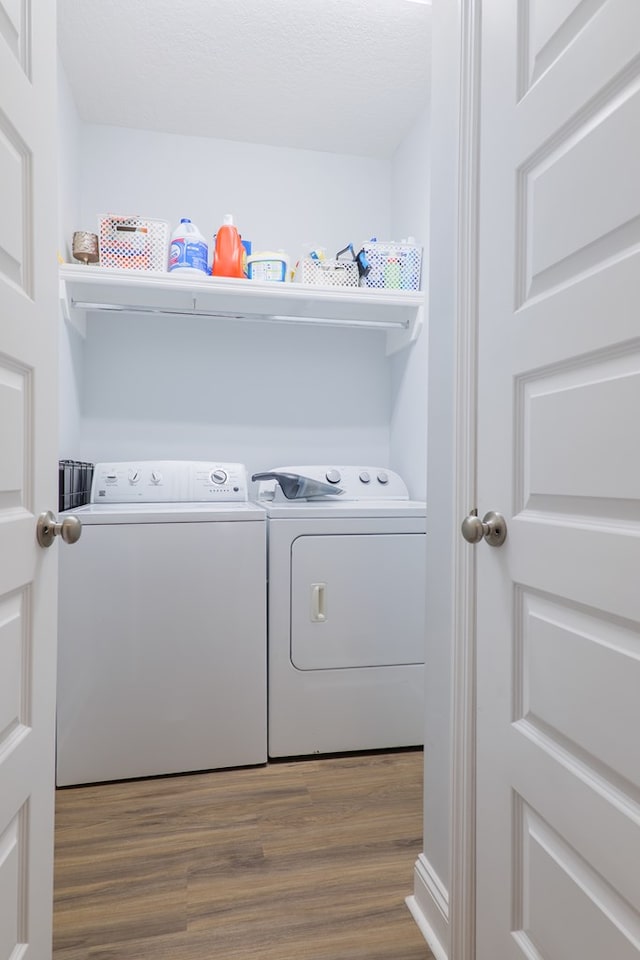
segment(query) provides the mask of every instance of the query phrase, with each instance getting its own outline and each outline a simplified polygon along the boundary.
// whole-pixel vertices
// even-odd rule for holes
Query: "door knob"
[[[461,527],[462,535],[466,541],[473,544],[477,543],[484,538],[490,546],[498,547],[504,543],[507,535],[507,525],[503,516],[493,511],[487,512],[481,521],[476,511],[472,511],[463,521]]]
[[[53,542],[56,536],[60,535],[65,542],[69,544],[76,543],[80,537],[82,530],[82,524],[78,517],[71,515],[66,516],[62,522],[58,522],[56,516],[51,511],[47,511],[39,515],[37,523],[37,539],[39,544],[43,547],[49,547]]]

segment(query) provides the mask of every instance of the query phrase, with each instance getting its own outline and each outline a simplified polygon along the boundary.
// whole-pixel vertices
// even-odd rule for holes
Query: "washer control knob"
[[[359,475],[359,478],[362,483],[366,484],[370,483],[371,478],[369,473],[366,471],[361,471]]]
[[[117,475],[115,471],[111,471],[106,474],[105,478],[107,482],[112,483],[116,483],[117,481]]]
[[[228,477],[227,472],[220,468],[218,468],[210,472],[210,480],[214,483],[218,485],[222,485],[227,481]]]
[[[134,468],[129,470],[128,477],[130,484],[134,484],[138,483],[141,477],[140,471]]]
[[[377,479],[379,483],[384,485],[389,482],[389,478],[387,473],[383,471],[379,471],[377,475]]]
[[[331,469],[326,472],[326,480],[330,483],[334,484],[338,484],[341,480],[341,475],[339,471],[335,469]]]
[[[161,483],[163,478],[161,473],[156,470],[151,471],[150,479],[152,484],[157,485]]]

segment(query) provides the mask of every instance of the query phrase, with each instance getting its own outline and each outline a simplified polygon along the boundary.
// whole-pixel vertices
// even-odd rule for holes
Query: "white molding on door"
[[[449,914],[448,892],[425,855],[421,852],[414,866],[414,894],[406,898],[405,902],[436,960],[448,960],[448,951],[447,947],[449,936],[448,928]]]
[[[455,435],[456,528],[472,508],[483,509],[476,499],[477,425],[478,251],[479,161],[480,114],[479,109],[482,0],[460,0],[460,78],[458,194],[456,306],[457,341]],[[466,543],[458,531],[455,543],[454,588],[454,617],[452,667],[451,788],[451,843],[449,932],[450,956],[456,960],[475,960],[475,737],[476,587],[475,548]]]
[[[453,542],[453,595],[451,632],[452,654],[450,769],[450,885],[448,891],[424,854],[419,857],[414,870],[414,896],[407,898],[407,905],[437,960],[475,960],[475,638],[476,596],[475,549],[461,538],[460,523],[470,510],[480,507],[476,498],[478,281],[479,125],[480,56],[482,0],[441,0],[442,4],[455,2],[456,40],[451,29],[450,80],[458,86],[457,143],[451,145],[450,163],[457,171],[457,193],[454,210],[456,245],[451,280],[455,287],[455,304],[451,321],[455,326],[454,403],[454,493],[450,532]]]
[[[447,515],[440,534],[448,538],[446,551],[452,579],[452,602],[440,626],[450,643],[451,668],[448,802],[451,813],[448,833],[449,877],[437,876],[429,861],[430,849],[420,855],[414,869],[414,896],[407,898],[407,905],[437,960],[475,960],[475,852],[476,780],[475,773],[476,701],[476,549],[463,540],[459,526],[471,509],[480,508],[476,494],[477,424],[476,416],[478,343],[479,179],[479,109],[482,0],[435,0],[441,39],[447,55],[435,64],[438,94],[445,88],[451,96],[437,104],[452,122],[442,125],[439,162],[442,173],[441,189],[447,192],[447,201],[438,208],[440,215],[451,220],[445,236],[453,235],[452,248],[446,250],[439,279],[448,296],[436,297],[437,322],[450,324],[451,339],[438,339],[439,359],[449,367],[453,389],[439,397],[446,406],[452,427],[449,445],[442,444],[443,468],[452,472],[453,496],[442,503]],[[425,819],[430,815],[429,796],[425,798]]]

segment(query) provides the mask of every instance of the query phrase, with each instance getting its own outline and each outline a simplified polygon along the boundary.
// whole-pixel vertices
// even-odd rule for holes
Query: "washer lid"
[[[326,500],[324,501],[275,501],[262,503],[270,519],[302,519],[351,518],[411,517],[426,518],[426,502],[404,500],[390,501],[342,501]]]
[[[197,502],[188,503],[130,503],[90,504],[60,513],[61,518],[70,514],[78,516],[83,525],[159,523],[180,523],[230,521],[265,521],[266,511],[260,506],[251,502],[207,503]]]

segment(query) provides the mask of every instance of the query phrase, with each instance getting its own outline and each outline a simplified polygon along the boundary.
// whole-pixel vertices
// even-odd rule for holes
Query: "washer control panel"
[[[409,500],[409,494],[405,483],[397,473],[386,468],[368,466],[298,465],[269,468],[269,472],[295,474],[340,488],[341,494],[334,498],[327,494],[328,499],[355,501],[362,500]],[[276,480],[265,480],[258,483],[258,498],[262,500],[284,500],[280,487]]]
[[[248,501],[247,471],[243,464],[202,461],[128,461],[96,464],[94,469],[90,503],[116,503],[207,502]]]

